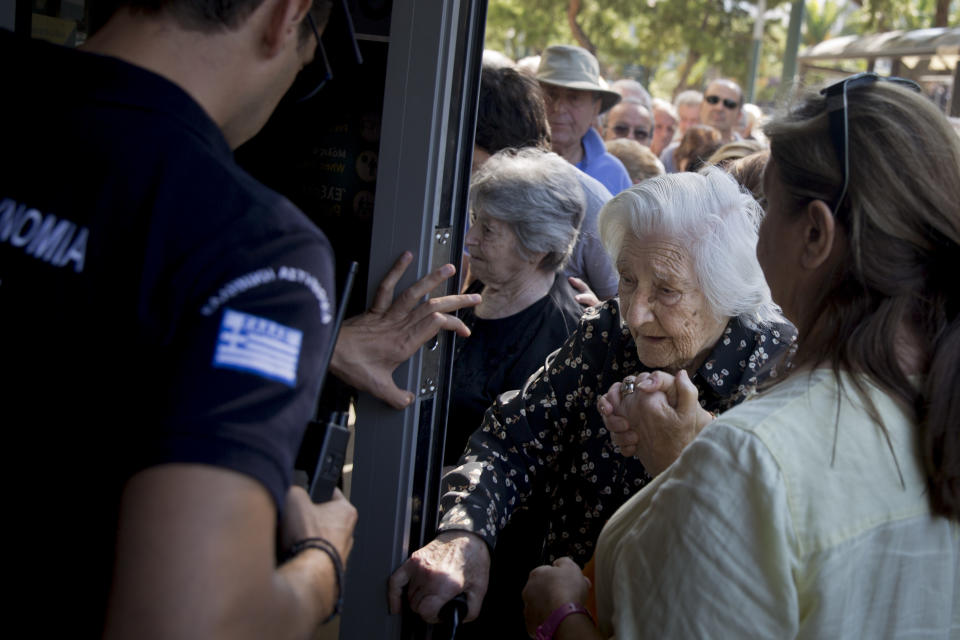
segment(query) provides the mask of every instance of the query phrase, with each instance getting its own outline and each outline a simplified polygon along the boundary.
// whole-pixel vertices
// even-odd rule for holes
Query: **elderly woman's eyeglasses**
[[[849,147],[847,98],[849,89],[867,85],[871,85],[879,81],[894,83],[921,93],[923,89],[915,82],[908,79],[896,77],[882,77],[872,72],[865,72],[850,76],[821,90],[820,94],[826,97],[830,134],[842,174],[842,187],[833,207],[834,215],[838,210],[845,197],[849,182]]]

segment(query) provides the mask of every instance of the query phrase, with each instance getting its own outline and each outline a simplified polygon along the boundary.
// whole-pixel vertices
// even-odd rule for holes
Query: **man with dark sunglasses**
[[[11,605],[21,614],[43,606],[44,617],[31,616],[31,635],[125,638],[245,638],[310,637],[338,608],[343,568],[352,544],[356,512],[338,491],[333,501],[315,506],[303,490],[291,487],[292,463],[317,397],[323,355],[329,351],[335,295],[331,244],[296,207],[249,176],[234,161],[232,149],[257,133],[301,70],[314,58],[331,0],[134,0],[124,3],[79,52],[0,33],[1,81],[5,90],[4,151],[0,183],[0,346],[5,372],[3,422],[9,460],[3,473],[14,553],[6,570],[17,586]]]
[[[727,79],[718,79],[711,82],[706,89],[700,111],[700,118],[701,124],[709,125],[720,131],[722,143],[726,143],[740,138],[734,128],[740,120],[743,96],[740,86],[734,81]]]

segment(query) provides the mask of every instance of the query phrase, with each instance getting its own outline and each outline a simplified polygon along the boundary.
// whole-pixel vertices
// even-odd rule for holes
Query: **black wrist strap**
[[[337,593],[333,611],[323,622],[325,624],[335,617],[341,612],[343,597],[344,567],[338,551],[332,543],[321,537],[309,537],[293,543],[283,556],[282,562],[285,562],[307,549],[316,549],[322,551],[328,555],[335,569]]]

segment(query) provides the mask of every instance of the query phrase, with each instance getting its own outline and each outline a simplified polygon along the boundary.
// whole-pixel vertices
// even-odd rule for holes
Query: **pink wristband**
[[[580,604],[569,602],[555,609],[542,624],[538,626],[535,636],[536,640],[551,640],[560,624],[565,619],[570,615],[580,613],[587,615],[592,621],[592,617],[587,609]]]

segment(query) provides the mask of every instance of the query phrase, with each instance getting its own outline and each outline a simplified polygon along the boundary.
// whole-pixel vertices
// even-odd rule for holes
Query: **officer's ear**
[[[294,45],[299,43],[301,26],[312,5],[312,0],[264,0],[262,8],[266,11],[262,36],[264,51],[268,56],[273,57],[285,49],[292,40]]]

